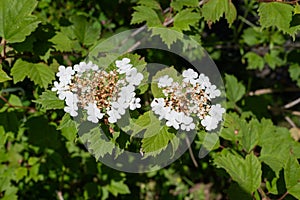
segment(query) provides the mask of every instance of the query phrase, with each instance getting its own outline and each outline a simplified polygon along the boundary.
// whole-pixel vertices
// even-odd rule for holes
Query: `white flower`
[[[140,103],[141,99],[139,98],[133,98],[130,103],[129,106],[130,104],[130,110],[135,110],[137,108],[141,108],[141,104]]]
[[[123,102],[125,101],[123,101],[119,99],[120,100],[116,102],[112,102],[112,108],[117,111],[120,115],[124,115],[125,114],[125,110],[128,106],[130,104]]]
[[[214,98],[220,96],[221,94],[220,89],[219,91],[215,85],[210,85],[212,86],[207,87],[205,91],[205,93],[209,95],[209,98],[213,99]]]
[[[202,73],[201,73],[196,81],[201,87],[201,89],[206,89],[204,88],[210,87],[211,84],[209,78]]]
[[[209,112],[209,115],[216,119],[216,120],[220,121],[222,120],[222,116],[224,112],[225,114],[225,109],[220,106],[222,105],[218,104],[215,104],[217,105],[212,105]]]
[[[59,84],[56,80],[54,83],[54,87],[50,90],[55,91],[56,91],[59,96],[58,95],[59,99],[64,100],[66,96],[66,92],[69,90],[69,86],[62,83],[60,82]]]
[[[181,124],[181,129],[184,130],[189,131],[195,129],[195,124],[193,123],[189,123],[191,124]]]
[[[218,122],[219,121],[215,118],[211,116],[207,115],[207,117],[206,115],[202,121],[201,120],[201,125],[205,127],[205,129],[209,131],[214,129],[217,128]]]
[[[167,87],[172,85],[173,79],[171,78],[167,75],[163,76],[158,79],[158,87],[161,87],[159,88],[163,87]]]
[[[64,94],[66,94],[66,98],[65,101],[67,105],[64,109],[64,111],[68,113],[73,117],[77,116],[78,114],[77,112],[78,108],[77,104],[79,100],[78,99],[77,95],[72,93],[73,92],[68,91]]]
[[[177,112],[173,110],[170,111],[172,112],[166,113],[165,119],[169,120],[166,123],[167,126],[169,127],[173,126],[177,131],[179,128],[179,124],[177,120],[175,119],[178,119],[178,112]]]
[[[111,123],[116,123],[119,118],[120,120],[121,116],[117,110],[113,109],[112,109],[108,111],[107,112],[108,116],[109,114],[108,121]]]
[[[182,74],[184,78],[183,81],[187,83],[190,82],[193,86],[196,82],[195,78],[196,79],[198,77],[198,73],[196,72],[192,69],[187,69],[189,70],[184,70]]]
[[[59,70],[56,75],[56,76],[60,78],[59,79],[61,83],[62,84],[66,85],[70,83],[71,83],[72,75],[76,74],[75,73],[75,71],[71,68],[73,67],[66,67],[61,65],[58,69],[59,69]]]
[[[100,68],[95,64],[94,65],[91,61],[87,62],[89,63],[81,62],[78,64],[74,65],[74,71],[75,71],[79,74],[81,74],[85,72],[86,71],[91,70],[96,71]]]
[[[119,97],[121,100],[122,101],[127,102],[128,102],[128,104],[135,95],[134,89],[135,91],[135,89],[133,85],[127,85],[129,86],[122,87],[120,92],[119,93]]]
[[[88,114],[87,120],[92,122],[94,123],[98,123],[99,119],[102,119],[104,115],[104,114],[99,111],[101,110],[97,107],[96,103],[89,103],[87,107],[85,108],[87,111],[87,116]]]
[[[136,68],[132,68],[131,70],[126,73],[126,82],[127,80],[130,84],[135,85],[139,85],[141,82],[143,78],[143,74],[139,73],[138,73]]]
[[[115,61],[116,67],[118,68],[117,71],[121,74],[123,74],[129,72],[130,68],[131,70],[132,64],[128,64],[130,63],[130,59],[128,58],[122,58],[124,59]]]
[[[151,106],[154,113],[159,115],[160,114],[161,114],[163,107],[164,109],[165,103],[165,102],[163,98],[154,98],[152,102],[151,101]]]

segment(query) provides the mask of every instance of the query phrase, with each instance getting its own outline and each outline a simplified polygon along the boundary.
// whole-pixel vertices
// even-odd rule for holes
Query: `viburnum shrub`
[[[299,113],[300,59],[299,54],[300,6],[298,0],[175,0],[169,1],[147,0],[121,1],[0,0],[0,200],[33,199],[183,199],[187,200],[202,199],[264,199],[293,200],[300,199],[300,128]],[[221,73],[210,73],[200,70],[187,60],[210,55]],[[140,44],[147,39],[153,44],[160,40],[164,49],[138,49]],[[134,30],[128,34],[113,41],[106,40],[127,30]],[[164,52],[177,46],[183,57]],[[134,165],[138,174],[118,170],[129,166]],[[224,86],[215,80],[215,76],[221,76],[224,81]],[[211,62],[200,62],[199,69],[205,68]],[[110,167],[100,160],[106,159],[117,168]],[[156,67],[152,63],[161,63],[167,70]],[[137,161],[146,161],[148,165],[136,165]],[[196,45],[203,46],[197,51],[191,51]],[[176,153],[181,150],[182,145],[186,147],[180,155]],[[148,37],[138,35],[144,31]],[[149,165],[153,171],[145,172]],[[192,42],[183,38],[193,38]]]

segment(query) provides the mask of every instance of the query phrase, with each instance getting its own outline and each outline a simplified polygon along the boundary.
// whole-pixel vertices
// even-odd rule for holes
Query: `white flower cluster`
[[[57,92],[59,99],[65,100],[66,106],[63,110],[74,117],[78,115],[78,109],[83,108],[86,112],[87,116],[87,120],[97,124],[102,117],[107,117],[109,123],[114,123],[124,115],[127,108],[134,110],[141,107],[140,102],[140,98],[136,98],[135,88],[142,82],[143,75],[136,70],[132,65],[129,58],[123,58],[122,60],[118,60],[115,62],[117,69],[109,72],[99,69],[99,67],[91,62],[88,63],[82,62],[71,67],[60,66],[57,75],[59,78],[59,82],[55,81],[52,90]]]
[[[211,100],[222,95],[215,85],[211,84],[209,78],[203,74],[198,75],[198,73],[191,69],[182,71],[183,82],[180,84],[167,75],[163,76],[158,79],[158,87],[161,88],[165,97],[163,98],[155,98],[151,104],[152,109],[155,114],[159,115],[159,119],[165,119],[167,126],[171,127],[171,126],[178,130],[179,129],[189,131],[195,129],[196,125],[194,121],[196,117],[201,120],[201,124],[205,129],[209,131],[217,128],[219,122],[222,121],[222,116],[225,111],[220,104],[211,105]]]

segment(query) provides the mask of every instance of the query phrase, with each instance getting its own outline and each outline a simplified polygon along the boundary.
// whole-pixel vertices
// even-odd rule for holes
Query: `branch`
[[[288,191],[282,195],[278,200],[282,200],[289,194]]]

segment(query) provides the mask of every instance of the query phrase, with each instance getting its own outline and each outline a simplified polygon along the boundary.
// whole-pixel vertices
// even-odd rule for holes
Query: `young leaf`
[[[11,43],[21,42],[25,40],[26,36],[27,36],[36,29],[40,21],[38,21],[37,17],[31,14],[35,8],[38,2],[35,0],[1,0],[0,3],[0,36],[6,40]]]
[[[251,70],[252,69],[257,69],[262,70],[264,66],[264,59],[260,56],[257,54],[253,52],[248,52],[243,56],[247,59],[248,63],[247,69]]]
[[[246,156],[246,159],[244,159],[238,155],[235,155],[231,153],[227,152],[223,153],[214,160],[214,163],[218,166],[223,168],[227,171],[234,181],[235,181],[240,185],[243,190],[247,192],[252,193],[258,188],[260,187],[261,181],[262,172],[261,168],[261,164],[256,156],[252,153]]]
[[[228,6],[228,10],[225,11],[225,17],[226,17],[228,24],[229,22],[229,27],[231,27],[232,23],[233,23],[237,16],[237,11],[233,3],[230,1]]]
[[[235,103],[239,101],[243,96],[245,93],[245,87],[242,83],[238,82],[236,78],[232,75],[230,75],[226,74],[225,76],[226,84],[226,86],[225,84],[227,98],[231,101]]]
[[[176,30],[183,31],[188,31],[190,30],[190,26],[196,25],[199,22],[200,18],[200,14],[198,13],[192,12],[192,9],[185,9],[181,11],[174,17],[174,27]]]
[[[300,66],[297,64],[292,64],[291,66],[290,64],[289,71],[288,69],[291,78],[294,82],[295,80],[297,84],[300,88]]]
[[[284,177],[286,185],[287,191],[296,198],[299,199],[300,199],[300,166],[296,158],[295,157],[290,155],[284,168]]]
[[[56,46],[54,46],[57,51],[66,52],[71,52],[73,49],[74,43],[76,43],[76,42],[71,40],[68,36],[61,32],[57,32],[55,36],[48,41],[55,43],[53,44]]]
[[[129,194],[130,192],[130,191],[128,187],[124,182],[123,180],[121,181],[117,181],[119,182],[112,180],[111,181],[111,182],[107,189],[108,189],[108,191],[112,193],[115,197],[119,195],[117,194]]]
[[[229,1],[227,0],[209,0],[208,2],[203,5],[202,10],[202,15],[206,21],[210,21],[214,23],[215,22],[219,20],[222,17],[224,13],[226,13],[229,8]],[[229,18],[231,18],[230,16]]]
[[[63,109],[64,107],[64,101],[59,99],[56,94],[57,93],[48,90],[44,92],[43,92],[41,96],[36,100],[32,102],[34,102],[38,104],[41,104],[42,108],[46,110],[55,109]]]
[[[281,2],[272,2],[270,3],[261,3],[258,10],[260,18],[260,23],[263,29],[264,28],[273,27],[277,27],[280,31],[287,32],[289,31],[290,23],[292,19],[292,14],[294,9],[292,5],[280,3]]]

